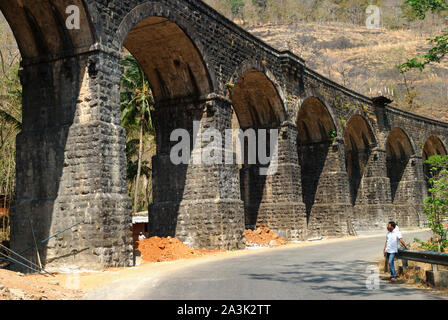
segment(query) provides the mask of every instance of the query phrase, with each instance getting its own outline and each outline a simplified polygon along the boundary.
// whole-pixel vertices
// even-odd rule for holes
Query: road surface
[[[127,298],[134,299],[210,299],[214,300],[239,299],[384,299],[446,299],[447,297],[428,292],[429,291],[409,287],[403,284],[389,284],[386,279],[380,279],[379,289],[369,290],[366,286],[366,269],[381,257],[385,236],[378,236],[317,245],[277,250],[231,258],[200,264],[193,267],[185,267],[169,275],[147,283],[142,282],[139,286],[138,292]],[[408,244],[416,235],[423,239],[429,233],[404,233],[404,239]]]

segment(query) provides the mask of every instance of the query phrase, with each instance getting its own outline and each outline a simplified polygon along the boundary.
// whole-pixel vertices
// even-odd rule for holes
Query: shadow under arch
[[[130,40],[129,36],[136,33],[136,31],[148,28],[148,24],[153,24],[154,26],[158,23],[170,24],[173,29],[178,29],[174,32],[178,35],[182,34],[182,42],[179,47],[174,47],[174,55],[187,46],[197,64],[198,68],[191,70],[194,76],[198,72],[205,76],[208,82],[206,86],[199,89],[206,94],[213,92],[218,89],[217,80],[213,64],[209,58],[208,52],[202,43],[201,38],[195,29],[190,20],[176,12],[166,5],[159,2],[145,2],[134,7],[122,20],[117,30],[114,42],[118,49],[129,46]],[[172,35],[167,32],[152,36],[161,40],[166,39]],[[178,59],[172,59],[173,62]],[[178,97],[183,98],[180,94]]]
[[[244,133],[254,132],[251,136],[250,134],[245,135],[241,142],[242,143],[241,150],[244,154],[242,166],[240,170],[240,185],[241,199],[243,200],[245,208],[245,221],[246,227],[253,228],[257,225],[260,220],[260,213],[262,202],[272,200],[272,188],[267,186],[269,180],[268,176],[260,174],[260,169],[269,167],[269,163],[265,164],[261,164],[257,156],[255,163],[251,162],[248,156],[250,149],[254,150],[257,155],[261,146],[266,152],[266,156],[272,156],[272,153],[278,141],[271,144],[270,129],[279,129],[280,125],[287,117],[282,99],[275,85],[268,77],[265,73],[254,69],[246,69],[239,77],[232,91],[231,100],[236,115],[237,123],[233,126],[242,129]],[[260,136],[260,129],[266,129],[266,141],[261,141]],[[266,224],[264,214],[262,219]]]
[[[206,193],[201,186],[201,165],[192,165],[191,154],[194,142],[200,132],[195,131],[194,122],[201,123],[208,117],[214,117],[208,113],[204,114],[204,107],[208,94],[213,91],[213,84],[207,67],[201,54],[188,34],[175,22],[169,18],[158,15],[144,16],[153,12],[153,5],[146,4],[138,6],[134,10],[138,10],[138,16],[134,16],[132,12],[122,22],[129,31],[125,39],[122,39],[123,46],[134,56],[146,75],[152,90],[155,102],[155,107],[151,114],[156,133],[156,155],[152,158],[153,196],[153,204],[148,207],[149,221],[149,236],[176,236],[193,246],[198,246],[199,236],[189,229],[195,228],[193,221],[195,217],[185,214],[186,210],[181,209],[181,202],[185,200],[196,200],[196,197],[201,197],[201,192]],[[171,133],[177,129],[185,129],[189,134],[190,151],[188,163],[173,164],[170,157],[171,148],[179,142],[171,140]],[[119,35],[124,31],[118,31]],[[130,18],[132,22],[129,27]]]
[[[344,135],[345,154],[346,162],[346,169],[348,174],[352,204],[355,205],[362,178],[365,172],[367,163],[372,150],[377,144],[375,136],[371,127],[367,120],[363,116],[355,114],[351,117],[347,124]]]
[[[327,156],[337,133],[334,121],[326,105],[318,97],[307,97],[300,107],[297,118],[297,122],[298,158],[301,169],[302,197],[306,207],[307,223],[309,223],[312,208],[316,200],[319,203],[326,203],[325,199],[321,196],[316,199],[316,194],[319,188],[319,180],[327,165]]]
[[[12,1],[0,1],[0,10],[4,15],[10,26],[14,34],[23,59],[38,58],[52,55],[52,57],[63,54],[70,54],[76,49],[88,49],[97,39],[88,11],[83,0],[60,0],[52,1],[12,0]],[[75,5],[80,11],[79,20],[82,31],[74,29],[69,30],[66,26],[66,8],[71,5]]]
[[[390,180],[391,194],[392,204],[396,201],[404,202],[408,199],[398,197],[396,200],[397,191],[399,187],[409,163],[410,158],[415,152],[412,142],[406,132],[400,128],[393,128],[389,134],[386,143],[386,159],[387,175]]]

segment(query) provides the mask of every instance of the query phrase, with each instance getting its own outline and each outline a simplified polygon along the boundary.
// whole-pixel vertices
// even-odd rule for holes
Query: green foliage
[[[252,0],[252,3],[256,6],[262,8],[266,8],[268,4],[268,0]]]
[[[432,46],[432,48],[425,54],[409,59],[403,64],[396,66],[402,74],[412,69],[418,69],[422,72],[426,66],[431,63],[440,63],[441,59],[448,53],[448,30],[444,30],[441,35],[427,39]],[[406,0],[404,4],[411,8],[417,18],[422,20],[425,19],[427,12],[438,13],[448,10],[448,0]]]
[[[226,82],[226,87],[230,90],[234,88],[235,86],[236,85],[230,82],[228,82],[227,84]]]
[[[418,18],[422,20],[425,19],[427,11],[431,11],[433,13],[441,12],[442,11],[448,9],[448,1],[446,0],[405,0],[405,4],[411,7],[415,13]]]
[[[125,68],[121,83],[122,87],[121,98],[121,110],[122,114],[121,119],[123,127],[127,129],[143,124],[143,128],[152,134],[154,133],[154,129],[151,118],[150,111],[154,104],[152,92],[146,76],[136,60],[133,56],[128,55],[122,59],[121,63]]]
[[[121,83],[122,88],[121,95],[121,122],[127,133],[127,145],[126,149],[127,163],[127,174],[128,188],[130,196],[134,198],[134,204],[133,208],[134,212],[142,209],[148,204],[149,200],[144,196],[142,200],[139,180],[142,173],[149,180],[151,176],[151,169],[148,165],[148,162],[142,159],[143,155],[143,145],[146,136],[155,136],[155,130],[151,118],[151,111],[154,106],[154,101],[150,85],[144,72],[136,60],[133,56],[128,55],[123,58],[121,63],[124,68],[124,72]]]
[[[431,194],[424,200],[424,212],[427,216],[428,220],[428,225],[431,229],[433,233],[433,237],[430,241],[424,242],[416,238],[415,241],[419,243],[425,248],[433,251],[444,252],[448,246],[447,233],[447,229],[444,228],[443,223],[448,216],[448,156],[434,155],[424,162],[430,166],[429,193]]]
[[[233,16],[233,17],[237,17],[241,12],[241,10],[245,5],[244,1],[242,0],[226,0],[226,6],[230,9]]]
[[[22,106],[22,88],[19,77],[20,65],[20,55],[13,36],[9,29],[5,20],[0,17],[0,195],[5,195],[8,197],[2,197],[2,202],[0,205],[8,207],[13,200],[15,192],[15,168],[16,148],[15,144],[16,136],[21,130]],[[0,241],[9,240],[9,220],[4,215],[0,220]]]
[[[329,134],[328,132],[330,138],[331,138],[332,141],[334,141],[337,136],[337,131],[333,129],[329,130]]]

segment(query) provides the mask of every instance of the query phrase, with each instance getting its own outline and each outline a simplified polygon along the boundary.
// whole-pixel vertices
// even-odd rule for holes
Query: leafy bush
[[[424,242],[416,238],[414,240],[422,245],[426,249],[433,251],[444,252],[448,246],[447,233],[447,229],[444,228],[443,222],[447,219],[448,209],[448,156],[434,155],[424,162],[430,166],[429,193],[431,194],[424,200],[424,212],[427,216],[428,220],[428,225],[431,229],[433,233],[433,238],[426,242]]]

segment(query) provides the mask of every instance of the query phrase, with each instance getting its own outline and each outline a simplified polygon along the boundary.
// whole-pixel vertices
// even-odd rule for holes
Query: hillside
[[[429,47],[426,39],[428,35],[417,34],[410,30],[369,30],[364,27],[338,23],[302,23],[300,24],[276,25],[270,24],[245,28],[250,32],[276,48],[283,50],[288,49],[306,60],[306,65],[323,75],[341,84],[368,96],[386,95],[394,100],[393,105],[400,108],[436,119],[442,119],[448,122],[448,58],[440,64],[433,65],[422,71],[412,71],[403,76],[395,66],[416,55],[425,52]]]

